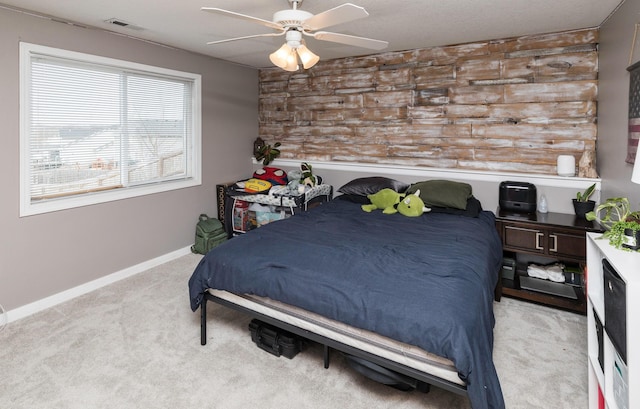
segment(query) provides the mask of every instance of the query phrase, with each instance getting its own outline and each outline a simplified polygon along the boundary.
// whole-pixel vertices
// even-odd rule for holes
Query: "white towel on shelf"
[[[565,281],[565,277],[563,271],[563,266],[557,263],[556,264],[545,266],[534,264],[530,264],[527,269],[527,274],[531,277],[545,279],[552,281],[561,283]]]
[[[544,266],[542,266],[534,264],[530,264],[527,269],[527,274],[532,277],[544,279],[548,279],[548,275],[546,270]]]
[[[552,281],[562,283],[566,280],[564,275],[562,266],[561,266],[557,264],[553,264],[555,265],[547,266],[546,271],[548,275],[548,279]]]

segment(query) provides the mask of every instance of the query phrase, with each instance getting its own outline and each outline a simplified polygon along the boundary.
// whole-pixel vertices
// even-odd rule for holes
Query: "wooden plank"
[[[556,81],[597,80],[598,76],[598,56],[596,51],[592,51],[587,53],[572,53],[560,55],[542,57],[536,60],[536,64],[538,68],[535,76],[537,81]]]
[[[348,124],[356,126],[363,125],[370,123],[383,122],[387,123],[396,122],[404,123],[408,122],[407,107],[397,107],[395,108],[363,109],[323,110],[311,111],[313,126],[324,126],[331,125]]]
[[[408,119],[408,109],[406,105],[401,107],[370,108],[362,110],[361,121],[377,122],[404,121]]]
[[[485,160],[481,160],[476,157],[472,160],[461,160],[457,162],[458,168],[462,169],[484,171],[507,172],[511,172],[527,174],[542,174],[553,175],[556,171],[555,166],[544,164],[540,164],[533,162],[524,162],[516,160],[511,161],[507,159]]]
[[[310,89],[315,93],[326,93],[337,90],[344,89],[348,89],[352,90],[357,89],[375,89],[377,72],[371,71],[366,72],[352,73],[348,74],[324,75],[315,76],[310,79]]]
[[[274,96],[281,94],[287,95],[286,90],[288,86],[288,80],[283,80],[279,81],[260,81],[259,86],[260,95],[265,95],[263,94]]]
[[[504,99],[504,89],[509,85],[489,85],[487,86],[463,86],[449,89],[449,94],[450,102],[456,104],[492,104],[505,102]]]
[[[449,65],[429,66],[423,66],[417,67],[412,71],[413,81],[418,89],[439,88],[453,86],[456,84],[455,69],[454,63]]]
[[[524,122],[539,123],[549,123],[551,119],[556,118],[567,121],[571,118],[581,119],[588,123],[594,123],[596,116],[596,103],[593,101],[570,101],[566,102],[528,103],[498,104],[476,105],[467,105],[449,104],[444,107],[444,115],[448,118],[491,118],[500,121],[510,121],[514,123]]]
[[[533,82],[538,68],[536,58],[534,57],[522,57],[518,58],[505,59],[502,61],[501,72],[501,77],[507,79],[517,78],[522,79],[527,79],[527,82]]]
[[[393,145],[389,146],[388,153],[390,157],[428,158],[441,160],[439,159],[464,159],[471,160],[474,156],[474,152],[473,148],[465,147],[459,147],[436,144],[421,144],[417,145]]]
[[[593,124],[570,125],[526,124],[490,124],[486,125],[474,125],[472,131],[472,135],[477,138],[500,139],[508,138],[516,140],[526,138],[533,136],[542,140],[591,140],[596,138],[597,132],[597,126]]]
[[[401,88],[410,88],[414,86],[412,82],[412,76],[413,70],[409,68],[398,68],[398,69],[378,71],[375,75],[375,79],[374,80],[377,90],[382,91],[389,91]]]
[[[586,101],[597,101],[597,80],[587,80],[585,81],[558,82],[550,83],[537,83],[504,85],[504,103],[530,102],[532,103],[547,102]]]
[[[543,34],[504,39],[493,40],[489,42],[488,47],[491,52],[501,52],[505,53],[523,50],[553,48],[587,44],[597,44],[599,39],[597,29],[585,29],[566,32]]]
[[[295,121],[295,113],[289,111],[279,110],[266,110],[264,109],[259,111],[259,120],[261,123],[280,122]]]
[[[470,81],[474,80],[497,79],[501,78],[501,60],[492,55],[491,57],[476,59],[468,59],[459,62],[456,66],[456,77],[458,84],[463,86],[468,85]]]
[[[485,42],[479,42],[475,43],[448,46],[436,47],[414,50],[413,56],[418,63],[427,63],[434,66],[441,65],[449,65],[454,63],[462,56],[468,57],[477,56],[482,56],[490,54],[489,43]]]
[[[361,95],[357,94],[358,95],[341,95],[337,96],[333,95],[321,95],[292,97],[287,99],[287,108],[296,111],[300,110],[329,109],[338,109],[363,108],[363,99]]]
[[[443,105],[450,103],[449,92],[449,88],[430,88],[428,89],[416,90],[414,94],[414,102],[413,106]]]
[[[592,80],[597,79],[598,67],[598,56],[596,51],[585,53],[570,53],[557,55],[538,57],[528,57],[509,59],[503,60],[502,75],[505,78],[531,78],[537,82]]]
[[[478,105],[474,104],[449,104],[444,107],[445,114],[447,118],[490,118],[490,105],[486,105],[482,104]]]
[[[428,140],[432,138],[460,138],[471,137],[471,126],[464,124],[438,124],[434,125],[428,124],[412,125],[388,125],[357,128],[356,135],[365,138],[384,137],[387,142],[392,143],[405,143],[409,142],[418,144],[424,140]]]
[[[328,151],[326,146],[313,144],[305,144],[305,150],[311,154],[318,154],[323,152],[331,152],[331,157],[340,160],[346,160],[351,157],[366,157],[371,158],[386,157],[388,153],[386,144],[364,143],[360,143],[358,144],[343,144],[338,151],[334,150]]]
[[[532,122],[545,122],[553,118],[590,118],[589,122],[595,121],[597,105],[595,101],[568,101],[564,102],[544,102],[524,103],[502,104],[493,104],[486,106],[486,116],[493,118],[513,118],[516,122],[520,122],[528,120]],[[459,109],[453,109],[458,107],[449,106],[447,109],[449,115],[460,116],[464,114],[464,105]]]
[[[597,50],[596,44],[583,44],[585,45],[580,45],[565,47],[548,48],[519,51],[504,54],[506,59],[512,58],[529,57],[531,56],[536,57],[557,55],[564,54],[585,52],[592,52]]]
[[[557,152],[557,154],[565,153],[570,151],[575,153],[578,152],[583,152],[585,148],[585,143],[581,140],[545,140],[535,139],[520,139],[513,142],[513,146],[525,149],[533,149],[546,151],[547,155],[553,152]]]
[[[315,66],[308,70],[306,70],[311,76],[322,75],[348,75],[356,73],[361,73],[369,71],[376,72],[380,63],[378,55],[370,55],[372,56],[355,57],[351,57],[339,59],[320,60]]]
[[[498,85],[513,84],[517,84],[533,82],[535,80],[532,78],[525,77],[523,78],[509,78],[491,79],[487,79],[469,80],[467,85],[478,86],[487,86]]]
[[[445,119],[445,107],[440,105],[430,106],[414,106],[407,108],[407,117],[413,121],[417,120],[430,119]]]
[[[399,91],[377,92],[366,93],[362,95],[363,99],[363,106],[367,108],[390,107],[402,107],[411,106],[413,103],[413,93],[410,89],[405,91]]]
[[[262,95],[259,99],[259,110],[265,110],[282,111],[286,110],[287,106],[287,95],[270,95]]]

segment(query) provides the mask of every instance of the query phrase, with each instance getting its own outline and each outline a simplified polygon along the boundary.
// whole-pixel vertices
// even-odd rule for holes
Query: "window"
[[[21,43],[21,216],[53,211],[199,185],[201,181],[200,148],[200,75],[193,74],[30,44]]]

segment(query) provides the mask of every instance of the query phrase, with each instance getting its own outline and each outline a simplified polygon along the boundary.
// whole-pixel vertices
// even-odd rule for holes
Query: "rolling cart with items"
[[[268,192],[260,193],[249,193],[235,184],[225,188],[225,227],[229,236],[242,234],[268,223],[286,218],[298,212],[307,210],[321,203],[332,199],[333,192],[332,185],[322,184],[311,187],[307,187],[303,191],[292,191],[285,185],[271,187]]]

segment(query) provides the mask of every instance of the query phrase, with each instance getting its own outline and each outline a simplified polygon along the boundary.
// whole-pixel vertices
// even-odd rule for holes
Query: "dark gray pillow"
[[[385,188],[389,188],[403,194],[410,185],[410,184],[385,177],[376,176],[372,177],[357,178],[351,181],[339,188],[337,191],[345,195],[350,195],[365,196],[376,193]]]
[[[443,213],[447,214],[464,216],[468,217],[477,218],[482,211],[483,210],[480,201],[473,196],[471,196],[467,201],[466,209],[462,210],[457,208],[445,207],[431,206],[430,209],[431,209],[430,213]]]
[[[420,197],[427,206],[437,206],[465,210],[467,205],[467,201],[472,195],[472,187],[467,183],[444,180],[428,180],[413,184],[406,191],[407,194],[413,193],[420,189]]]

